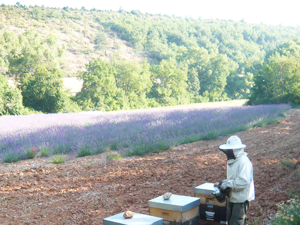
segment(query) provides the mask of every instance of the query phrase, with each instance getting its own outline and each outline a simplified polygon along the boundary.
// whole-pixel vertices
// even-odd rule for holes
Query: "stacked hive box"
[[[201,199],[200,212],[200,219],[201,223],[199,224],[227,224],[226,219],[226,201],[222,203],[219,203],[212,193],[215,189],[213,183],[206,183],[201,185],[194,188],[194,195],[195,197],[199,197]],[[213,222],[208,222],[208,221],[212,221]]]
[[[163,219],[161,218],[156,217],[142,214],[136,213],[135,212],[133,217],[129,219],[125,219],[123,216],[124,213],[122,213],[103,219],[103,225],[163,225]]]
[[[199,212],[200,198],[187,196],[175,195],[173,194],[170,199],[164,200],[163,196],[158,197],[153,199],[149,201],[150,215],[158,217],[163,218],[164,224],[175,225],[199,225]]]

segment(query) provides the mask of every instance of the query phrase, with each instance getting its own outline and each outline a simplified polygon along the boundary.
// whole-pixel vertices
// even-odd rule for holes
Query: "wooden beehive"
[[[199,225],[199,212],[200,198],[187,196],[177,195],[173,194],[170,199],[164,200],[162,196],[155,198],[149,201],[150,215],[163,218],[164,221],[171,225]]]
[[[227,224],[226,217],[226,209],[227,211],[226,205],[226,201],[222,203],[218,202],[216,198],[214,197],[212,193],[215,189],[213,183],[206,183],[201,185],[194,188],[194,195],[195,197],[199,197],[201,200],[200,210],[199,215],[200,213],[201,224]]]
[[[106,218],[103,219],[103,225],[163,225],[163,219],[161,218],[156,217],[142,214],[136,213],[135,212],[133,217],[129,219],[125,219],[123,216],[124,212],[123,212],[110,217]]]

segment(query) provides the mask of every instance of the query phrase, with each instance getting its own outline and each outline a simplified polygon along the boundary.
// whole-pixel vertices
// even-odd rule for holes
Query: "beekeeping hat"
[[[227,143],[219,146],[219,149],[225,150],[230,149],[242,149],[246,147],[246,145],[242,144],[241,139],[236,135],[232,136],[227,140]]]

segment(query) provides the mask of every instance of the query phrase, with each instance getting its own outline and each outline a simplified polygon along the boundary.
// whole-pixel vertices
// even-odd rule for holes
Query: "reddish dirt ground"
[[[123,160],[106,162],[105,154],[73,159],[58,165],[52,164],[50,158],[26,160],[17,163],[5,164],[0,164],[0,224],[102,224],[103,218],[128,210],[140,213],[149,214],[148,201],[167,192],[171,192],[175,194],[193,196],[195,187],[206,182],[218,182],[226,177],[226,156],[218,150],[218,146],[225,143],[229,136],[220,137],[218,140],[204,141],[178,146],[173,149],[160,153],[154,153],[141,157],[130,157]],[[300,190],[300,183],[295,172],[300,170],[300,110],[291,110],[283,121],[263,127],[258,127],[237,134],[247,146],[246,151],[254,166],[254,176],[256,192],[256,199],[252,202],[248,214],[248,224],[253,224],[255,219],[261,224],[263,220],[268,221],[276,211],[278,203],[285,202],[291,191]],[[278,160],[282,159],[295,160],[296,166],[295,170],[284,168]]]

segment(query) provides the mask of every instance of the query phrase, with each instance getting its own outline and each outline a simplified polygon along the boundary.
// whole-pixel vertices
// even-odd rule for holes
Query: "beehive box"
[[[150,215],[163,218],[165,224],[174,225],[199,225],[199,212],[200,198],[187,196],[177,195],[173,194],[170,199],[164,200],[162,196],[149,200]]]
[[[200,210],[199,215],[203,225],[203,221],[212,221],[211,223],[207,222],[207,224],[227,224],[226,219],[226,201],[222,203],[218,202],[216,198],[214,197],[212,193],[215,189],[214,188],[214,184],[212,183],[206,183],[201,185],[194,188],[194,195],[195,197],[199,197],[201,200]]]
[[[126,220],[123,216],[124,212],[123,212],[110,217],[106,218],[103,219],[103,225],[163,225],[163,219],[161,218],[156,217],[142,214],[136,213],[135,212],[133,218],[127,219]]]

